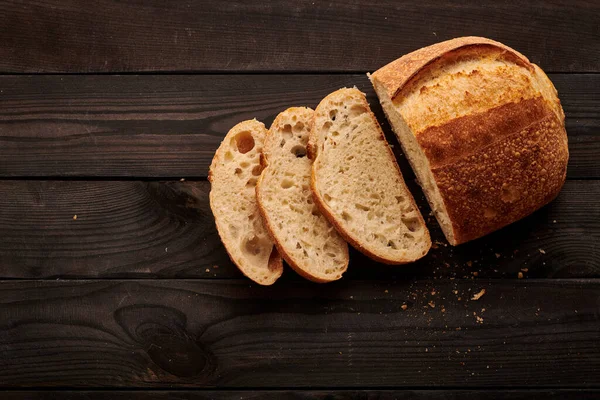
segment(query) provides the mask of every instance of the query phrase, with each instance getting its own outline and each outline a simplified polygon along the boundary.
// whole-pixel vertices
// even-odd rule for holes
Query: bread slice
[[[370,77],[386,115],[399,140],[437,219],[449,243],[456,245],[478,238],[528,215],[557,196],[565,180],[569,153],[562,109],[556,90],[544,72],[520,53],[498,42],[480,37],[463,37],[435,44],[406,55],[381,68]]]
[[[209,169],[209,179],[211,183],[210,202],[219,235],[230,257],[244,275],[262,285],[271,285],[282,275],[283,269],[282,260],[273,243],[265,227],[256,202],[255,187],[262,170],[259,159],[267,131],[264,125],[255,119],[239,123],[229,131],[216,152]]]
[[[343,88],[329,95],[318,105],[313,118],[309,143],[309,155],[313,160],[311,185],[317,204],[346,240],[361,252],[378,261],[390,264],[401,264],[414,261],[424,256],[432,245],[428,230],[410,192],[407,188],[393,154],[375,117],[371,111],[363,93],[356,89]]]
[[[313,112],[311,108],[293,107],[279,114],[271,126],[266,138],[262,157],[264,168],[256,186],[258,205],[267,227],[280,253],[288,264],[299,274],[307,279],[321,283],[328,282],[339,279],[346,270],[349,262],[348,248],[347,244],[328,221],[320,212],[314,202],[310,188],[311,160],[305,155]]]

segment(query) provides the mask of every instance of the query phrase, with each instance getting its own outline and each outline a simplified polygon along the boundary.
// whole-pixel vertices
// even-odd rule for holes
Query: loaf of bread
[[[419,210],[406,186],[393,154],[374,115],[371,111],[363,93],[356,89],[345,88],[337,91],[324,98],[316,108],[312,123],[309,141],[309,157],[313,159],[311,185],[317,205],[345,239],[357,249],[375,260],[390,264],[401,264],[414,261],[424,256],[431,246],[429,234]]]
[[[449,242],[455,245],[478,238],[526,216],[555,198],[564,183],[568,158],[567,136],[564,126],[564,114],[554,86],[541,69],[515,50],[492,40],[476,37],[464,37],[436,44],[406,55],[378,70],[370,77],[385,112]]]
[[[225,137],[215,154],[210,167],[208,179],[211,183],[210,202],[219,235],[231,259],[247,277],[262,285],[272,285],[281,275],[283,271],[282,260],[273,243],[265,227],[256,202],[255,186],[262,170],[259,159],[267,131],[264,125],[256,120],[242,122],[233,127]]]
[[[339,279],[346,270],[349,262],[348,245],[318,209],[314,202],[310,187],[311,167],[312,163],[306,155],[310,124],[314,113],[312,109],[301,107],[292,107],[277,116],[270,128],[265,141],[262,156],[264,168],[256,186],[257,201],[266,226],[279,252],[290,267],[302,276],[310,280],[321,283],[328,282]]]

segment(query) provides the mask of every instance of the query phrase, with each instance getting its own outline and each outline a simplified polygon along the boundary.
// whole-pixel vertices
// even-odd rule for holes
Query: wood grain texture
[[[193,182],[79,181],[0,181],[0,278],[7,278],[242,278],[229,259],[219,240],[208,203],[209,182],[203,181]],[[523,269],[525,278],[587,278],[600,276],[600,204],[596,201],[600,196],[600,180],[568,181],[556,200],[527,218],[479,240],[453,248],[447,244],[434,218],[427,218],[434,245],[429,254],[418,262],[398,268],[378,264],[355,251],[351,251],[351,262],[344,280],[365,279],[469,278],[513,278]],[[429,212],[424,198],[414,182],[408,182],[426,218]],[[301,279],[286,266],[282,281],[296,281]]]
[[[221,390],[217,391],[203,390],[154,391],[150,390],[134,391],[103,390],[95,391],[53,391],[49,390],[35,391],[12,391],[3,393],[3,400],[54,400],[58,398],[62,400],[101,400],[109,398],[115,400],[127,399],[162,400],[168,399],[173,400],[187,399],[196,400],[332,400],[409,400],[416,399],[439,400],[542,400],[551,399],[580,400],[597,399],[600,394],[600,390],[588,389],[555,389],[503,390],[485,389],[463,390],[431,390],[280,390],[258,391],[254,390],[246,391]]]
[[[511,1],[452,2],[447,0],[403,1],[390,0],[373,3],[362,0],[318,2],[307,0],[290,5],[288,1],[258,2],[228,2],[192,0],[169,2],[157,0],[128,2],[104,0],[91,3],[83,0],[56,1],[52,0],[23,2],[12,0],[2,2],[0,24],[0,72],[103,72],[150,71],[372,71],[410,51],[440,41],[467,35],[487,36],[513,47],[550,72],[598,72],[600,67],[600,6],[595,1],[540,1],[516,3]]]
[[[402,170],[408,179],[414,177],[387,123],[372,87],[365,75],[186,75],[124,76],[0,76],[0,177],[160,177],[164,178],[205,177],[214,152],[229,129],[238,122],[255,117],[269,125],[278,113],[291,106],[316,106],[324,96],[339,88],[356,86],[367,94],[370,103],[389,138],[400,161]],[[568,175],[571,179],[600,177],[600,84],[600,74],[551,74],[551,78],[558,89],[567,117],[570,152]]]
[[[468,280],[373,282],[337,282],[327,287],[301,282],[262,288],[245,280],[213,281],[160,280],[156,281],[3,281],[0,286],[0,385],[7,387],[163,387],[278,388],[351,387],[362,388],[447,386],[508,388],[532,385],[561,388],[592,387],[600,381],[600,280],[514,280],[472,282]],[[469,299],[484,288],[486,292],[478,301]]]

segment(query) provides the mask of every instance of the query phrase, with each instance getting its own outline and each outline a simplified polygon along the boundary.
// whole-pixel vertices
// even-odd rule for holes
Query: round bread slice
[[[255,119],[239,123],[230,130],[216,152],[211,164],[208,178],[211,183],[210,202],[219,235],[231,259],[245,276],[262,285],[272,285],[283,273],[283,263],[265,227],[256,202],[255,187],[261,172],[260,157],[267,131],[264,125]]]
[[[414,261],[424,256],[431,246],[429,233],[418,208],[404,181],[394,156],[375,117],[371,111],[363,93],[356,89],[343,88],[325,97],[315,110],[309,141],[309,156],[313,159],[311,186],[317,204],[346,240],[364,254],[380,262],[391,264],[402,264]]]
[[[522,218],[551,201],[557,196],[565,180],[568,157],[567,136],[564,125],[564,114],[554,87],[542,70],[518,52],[498,42],[480,37],[463,37],[439,43],[408,54],[378,70],[370,77],[386,115],[399,140],[437,219],[449,243],[456,245],[478,238]]]
[[[313,116],[313,109],[295,106],[279,114],[269,129],[263,151],[263,163],[265,167],[259,179],[256,189],[258,205],[267,227],[280,253],[288,264],[300,275],[312,281],[322,283],[339,279],[346,270],[349,262],[348,246],[335,229],[321,213],[316,206],[310,189],[311,161],[306,155],[310,124]]]

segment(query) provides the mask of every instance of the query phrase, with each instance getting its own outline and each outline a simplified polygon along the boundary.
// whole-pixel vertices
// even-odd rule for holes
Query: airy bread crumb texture
[[[283,269],[282,261],[265,227],[256,202],[255,187],[261,173],[260,156],[267,131],[263,124],[256,120],[242,122],[233,127],[226,136],[217,151],[210,166],[209,177],[211,183],[210,202],[219,234],[226,249],[232,260],[244,274],[257,283],[264,285],[271,285],[281,276]]]
[[[345,88],[330,94],[317,106],[311,132],[309,151],[314,161],[312,173],[312,186],[315,196],[324,212],[348,241],[359,250],[379,261],[392,264],[407,263],[423,257],[431,246],[429,233],[399,170],[394,157],[375,117],[370,110],[364,94],[358,90]]]
[[[269,129],[263,152],[264,169],[256,189],[258,203],[267,227],[281,254],[289,265],[302,276],[316,282],[329,282],[340,278],[347,268],[349,260],[347,244],[323,215],[314,203],[310,189],[311,161],[307,156],[307,145],[311,120],[313,116],[313,109],[295,106],[279,114]]]

